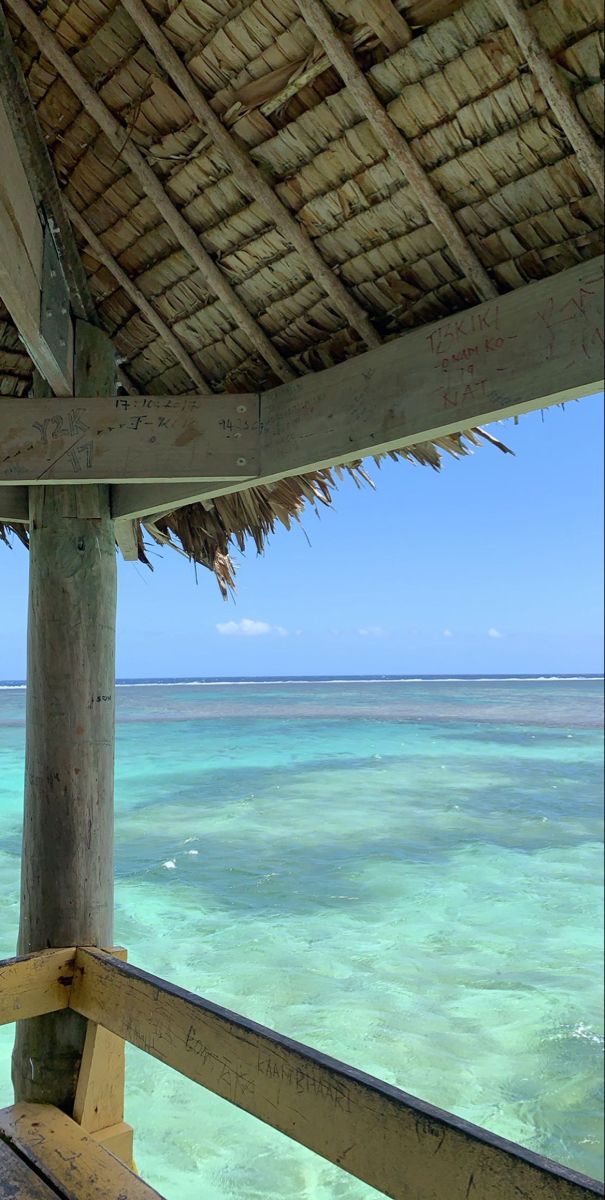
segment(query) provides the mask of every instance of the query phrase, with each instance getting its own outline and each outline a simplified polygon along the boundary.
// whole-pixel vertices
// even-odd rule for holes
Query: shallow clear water
[[[590,1175],[602,1177],[602,708],[602,683],[595,681],[380,681],[120,687],[117,774],[117,942],[127,945],[131,961]],[[137,1166],[171,1200],[293,1200],[361,1200],[376,1193],[135,1050],[129,1052],[127,1118],[135,1125]],[[0,955],[13,953],[17,923],[24,690],[0,690]],[[0,1103],[10,1102],[8,1061],[13,1031],[0,1030]]]

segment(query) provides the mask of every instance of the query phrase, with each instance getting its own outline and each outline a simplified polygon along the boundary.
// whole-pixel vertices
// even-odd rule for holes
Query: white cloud
[[[492,626],[487,632],[487,636],[494,639],[502,639],[505,635],[500,631]]]
[[[266,622],[244,618],[238,622],[232,620],[225,623],[218,623],[216,626],[217,632],[222,635],[231,636],[260,636],[273,634],[282,637],[288,636],[288,632],[283,626],[273,626]]]
[[[453,635],[452,631],[448,628],[447,628],[443,630],[442,635],[445,638],[451,638],[454,636]]]
[[[359,636],[368,637],[379,637],[384,636],[384,630],[378,626],[371,626],[367,627],[358,628],[357,632]]]

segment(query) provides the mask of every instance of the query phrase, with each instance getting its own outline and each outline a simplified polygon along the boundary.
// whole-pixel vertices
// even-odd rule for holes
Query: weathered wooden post
[[[77,944],[112,945],[113,879],[113,776],[114,772],[116,555],[107,485],[30,487],[30,561],[25,796],[19,953]],[[17,1099],[51,1103],[71,1113],[87,1023],[75,1012],[65,1011],[18,1023],[13,1059],[13,1082]],[[75,322],[75,395],[113,395],[116,391],[114,351],[106,334],[85,322]],[[38,379],[37,390],[49,388]],[[53,409],[50,399],[48,413],[52,421]]]

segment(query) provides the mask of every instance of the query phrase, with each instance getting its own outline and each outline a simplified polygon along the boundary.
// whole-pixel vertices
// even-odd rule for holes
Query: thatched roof
[[[602,0],[545,0],[526,6],[507,0],[146,0],[151,33],[140,18],[141,0],[51,0],[30,6],[53,35],[42,54],[40,32],[23,16],[24,0],[9,0],[9,26],[74,228],[98,317],[111,335],[133,387],[148,394],[263,390],[286,378],[332,365],[384,340],[603,253],[603,223],[597,145],[603,137]],[[289,521],[308,500],[329,500],[333,479],[325,472],[182,510],[157,522],[150,532],[179,540],[185,551],[229,580],[228,537],[251,533],[259,547],[276,520]],[[23,394],[29,389],[29,360],[0,305],[0,393]],[[453,435],[445,444],[404,453],[437,467],[442,449],[463,453],[465,439]],[[68,84],[55,56],[57,44],[77,70]],[[161,213],[144,171],[150,169],[166,201]],[[174,80],[185,63],[190,95],[185,100]],[[91,99],[91,88],[102,101],[105,129]],[[148,44],[159,27],[159,49]]]

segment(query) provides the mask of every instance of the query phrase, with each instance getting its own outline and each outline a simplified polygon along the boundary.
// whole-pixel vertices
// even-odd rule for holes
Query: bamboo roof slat
[[[62,49],[57,39],[24,0],[9,0],[10,6],[36,41],[41,51],[49,58],[120,155],[129,165],[179,241],[203,275],[210,289],[234,315],[255,349],[261,354],[282,380],[290,380],[294,374],[283,357],[276,351],[266,334],[252,317],[214,262],[204,249],[192,229],[173,204],[144,158],[107,107]]]
[[[393,123],[363,74],[355,59],[335,30],[320,0],[296,0],[301,12],[320,42],[362,111],[367,116],[377,135],[404,173],[410,185],[418,196],[431,221],[436,225],[464,272],[472,282],[479,297],[485,299],[496,296],[498,291],[468,241],[461,232],[447,206],[429,180],[405,139]]]
[[[605,191],[603,173],[603,157],[590,130],[581,116],[553,63],[543,48],[528,16],[518,0],[497,0],[498,6],[507,22],[554,113],[575,150],[580,164],[602,201],[605,200]]]
[[[205,127],[246,191],[261,205],[283,235],[300,253],[326,292],[369,348],[378,345],[379,339],[366,314],[325,263],[305,229],[296,220],[264,179],[258,168],[224,127],[183,63],[150,15],[142,0],[123,0],[124,6],[152,49],[158,62],[168,73],[195,114]]]
[[[132,388],[154,395],[191,392],[195,370],[213,392],[266,391],[281,377],[303,375],[354,358],[365,346],[358,315],[381,341],[474,306],[478,287],[502,294],[590,259],[603,251],[602,176],[594,173],[604,136],[602,0],[503,0],[529,28],[547,87],[503,5],[477,0],[214,0],[130,0],[127,6],[157,29],[156,54],[119,0],[8,0],[6,46],[15,49],[44,140],[56,200],[68,199],[83,265],[81,276],[99,320],[110,333]],[[251,536],[261,548],[275,522],[293,523],[308,503],[328,504],[340,473],[320,471],[310,477],[209,501],[155,517],[147,535],[170,540],[219,573],[226,589],[234,579],[227,549]],[[0,396],[27,392],[30,364],[7,314],[0,308]],[[401,146],[414,161],[446,224],[435,221],[403,166]],[[404,457],[436,467],[443,452],[461,453],[474,443],[459,442],[415,448]],[[304,6],[321,15],[333,55],[303,16]],[[221,293],[208,281],[208,262],[221,279]],[[18,8],[38,24],[35,37],[20,18]],[[82,103],[78,88],[93,98],[94,112]],[[345,57],[334,62],[334,43]]]
[[[64,196],[63,203],[72,223],[85,240],[99,260],[107,268],[140,311],[154,327],[175,357],[182,365],[193,383],[202,387],[209,387],[207,381],[179,340],[149,302],[140,289],[133,283],[113,257],[109,253],[68,198]]]

